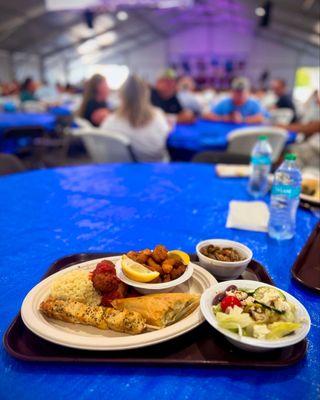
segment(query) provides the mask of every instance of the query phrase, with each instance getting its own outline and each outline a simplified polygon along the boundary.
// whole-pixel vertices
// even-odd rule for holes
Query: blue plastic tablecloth
[[[6,129],[19,127],[26,126],[39,126],[43,127],[46,131],[53,131],[55,127],[56,121],[56,116],[49,113],[45,113],[41,114],[37,113],[30,113],[16,112],[14,113],[0,113],[0,135],[3,134]]]
[[[207,150],[224,150],[227,148],[228,140],[228,135],[232,130],[250,126],[247,124],[239,124],[223,122],[215,122],[202,120],[198,120],[195,124],[178,124],[175,129],[169,137],[167,142],[170,152],[174,159],[186,161],[190,160],[195,153]],[[293,132],[289,132],[288,143],[294,143],[297,134]]]
[[[246,179],[218,179],[211,165],[174,164],[89,166],[32,172],[0,179],[0,222],[2,237],[0,243],[1,265],[1,285],[0,298],[1,312],[0,327],[2,335],[20,307],[25,295],[39,280],[51,263],[58,258],[71,253],[112,251],[119,252],[153,246],[160,242],[171,248],[179,248],[192,253],[198,241],[206,238],[223,237],[243,242],[253,250],[255,259],[265,265],[278,286],[290,292],[304,304],[311,315],[312,327],[309,336],[309,345],[307,357],[296,365],[285,369],[268,370],[213,368],[209,369],[136,366],[46,364],[31,364],[15,360],[1,350],[0,399],[13,399],[55,400],[68,399],[116,399],[120,400],[139,399],[235,399],[239,400],[304,399],[312,400],[319,398],[320,388],[320,306],[319,296],[306,290],[290,279],[290,269],[316,222],[316,218],[306,210],[298,209],[296,236],[291,241],[275,242],[265,234],[224,228],[230,199],[247,200]]]
[[[58,117],[72,116],[72,105],[68,103],[67,103],[59,105],[49,107],[48,112]]]

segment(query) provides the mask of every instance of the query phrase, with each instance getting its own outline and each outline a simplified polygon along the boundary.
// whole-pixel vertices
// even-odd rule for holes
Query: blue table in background
[[[61,117],[72,116],[73,112],[72,111],[72,104],[66,103],[64,104],[63,104],[55,106],[51,106],[48,108],[48,112],[57,117]]]
[[[50,113],[45,113],[41,114],[37,113],[31,113],[16,112],[12,113],[0,113],[0,135],[4,133],[4,131],[10,128],[13,128],[27,126],[40,126],[49,132],[54,130],[56,123],[56,116]]]
[[[228,135],[232,130],[250,126],[247,124],[240,124],[221,122],[215,122],[202,120],[198,120],[195,124],[178,124],[169,137],[167,143],[172,159],[179,161],[190,161],[195,154],[202,151],[211,150],[226,150],[228,142]],[[289,135],[287,144],[293,143],[297,135],[293,132],[289,132]]]
[[[320,305],[319,296],[306,290],[290,279],[290,268],[317,221],[309,211],[298,209],[296,236],[291,241],[275,242],[265,234],[224,228],[230,199],[247,200],[246,179],[218,179],[212,166],[175,163],[171,164],[132,165],[126,164],[75,167],[38,171],[0,178],[0,223],[2,234],[0,243],[1,265],[1,287],[0,296],[1,314],[0,327],[2,335],[20,307],[24,296],[38,281],[53,261],[68,254],[84,252],[121,252],[164,244],[169,248],[181,248],[188,252],[194,252],[196,244],[202,239],[220,237],[243,242],[253,250],[254,258],[265,265],[277,285],[291,293],[305,305],[311,315],[312,327],[308,337],[309,345],[307,357],[295,366],[282,369],[268,370],[213,368],[208,369],[163,367],[60,364],[32,364],[15,360],[1,349],[0,399],[5,400],[110,399],[124,400],[139,399],[153,400],[160,399],[217,399],[258,400],[295,399],[314,400],[320,397]]]

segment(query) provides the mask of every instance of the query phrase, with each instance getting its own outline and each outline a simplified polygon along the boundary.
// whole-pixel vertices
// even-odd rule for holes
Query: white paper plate
[[[115,263],[120,257],[116,257],[102,258],[81,263],[65,269],[54,274],[42,281],[31,290],[22,303],[21,314],[23,321],[28,328],[37,335],[51,342],[64,346],[74,348],[92,350],[122,350],[143,347],[163,342],[178,336],[193,329],[202,323],[204,320],[199,306],[194,312],[184,319],[168,327],[155,331],[145,333],[138,335],[130,335],[114,332],[110,330],[101,330],[93,327],[77,324],[68,323],[47,318],[40,313],[39,309],[40,303],[48,297],[52,281],[67,272],[77,269],[93,270],[99,261],[107,259]],[[216,279],[208,272],[204,269],[194,264],[193,263],[194,272],[191,278],[186,282],[176,287],[173,292],[197,293],[201,294],[208,288],[216,284]]]

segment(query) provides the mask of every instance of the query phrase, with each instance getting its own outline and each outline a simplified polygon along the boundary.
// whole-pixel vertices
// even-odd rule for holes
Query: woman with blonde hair
[[[102,121],[109,115],[108,105],[107,104],[107,98],[109,93],[109,89],[105,77],[101,76],[103,75],[96,74],[92,76],[88,82],[86,82],[83,98],[80,108],[78,112],[78,116],[87,120],[97,127],[101,125]]]
[[[170,127],[162,110],[151,105],[150,97],[150,90],[147,84],[141,79],[135,75],[131,75],[127,80],[123,86],[120,93],[120,99],[121,103],[119,109],[102,124],[101,128],[113,132],[122,134],[128,137],[131,143],[132,149],[138,161],[152,162],[163,161],[167,159],[166,142],[168,135],[170,131]]]

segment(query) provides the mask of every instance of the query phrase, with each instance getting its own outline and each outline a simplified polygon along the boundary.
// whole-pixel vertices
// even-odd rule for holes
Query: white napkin
[[[250,165],[243,165],[237,164],[233,165],[227,164],[217,164],[216,167],[216,172],[218,176],[223,177],[248,177],[250,174],[250,169],[251,171]]]
[[[254,231],[263,232],[267,232],[268,228],[269,216],[269,211],[268,207],[264,202],[258,201],[253,201],[249,202],[243,201],[231,201],[229,204],[229,211],[227,220],[226,227],[231,228]]]

